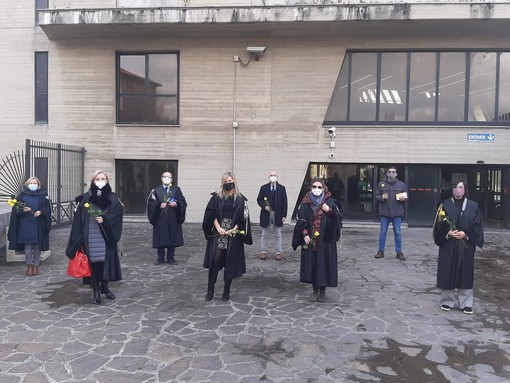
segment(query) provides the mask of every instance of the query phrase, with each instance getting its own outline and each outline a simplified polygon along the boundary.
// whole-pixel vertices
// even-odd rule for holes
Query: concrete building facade
[[[376,2],[293,0],[241,1],[143,0],[60,1],[22,0],[12,3],[0,17],[0,86],[0,128],[5,138],[0,142],[1,157],[23,146],[26,138],[86,147],[85,184],[95,169],[104,169],[126,205],[126,213],[143,214],[145,198],[165,168],[173,171],[189,203],[187,221],[200,222],[210,193],[218,189],[222,173],[234,170],[242,193],[247,196],[254,223],[258,221],[257,193],[272,169],[276,169],[289,194],[289,217],[313,174],[330,178],[337,172],[342,182],[341,198],[348,219],[378,220],[373,190],[389,165],[398,165],[399,177],[407,182],[411,192],[406,219],[410,224],[425,225],[432,221],[436,207],[449,183],[465,177],[488,219],[498,226],[509,227],[510,159],[507,148],[510,141],[509,120],[491,118],[457,121],[421,121],[381,119],[361,121],[327,119],[336,107],[334,94],[344,67],[358,53],[371,53],[380,57],[387,51],[409,55],[420,52],[477,53],[495,56],[496,100],[504,101],[505,70],[510,44],[507,24],[510,13],[510,2]],[[47,58],[47,87],[39,95],[37,66],[38,52]],[[383,87],[377,86],[375,103],[381,108]],[[380,80],[384,68],[379,59],[373,72]],[[133,90],[139,80],[147,85],[141,96]],[[500,103],[498,116],[510,112],[509,107]],[[167,76],[158,66],[159,61],[173,73]],[[264,48],[263,52],[248,52],[247,47]],[[140,63],[143,72],[137,72],[135,63]],[[334,138],[329,134],[333,125],[336,129]]]

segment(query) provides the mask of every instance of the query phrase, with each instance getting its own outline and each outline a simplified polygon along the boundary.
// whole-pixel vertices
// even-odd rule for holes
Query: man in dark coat
[[[395,244],[396,258],[402,260],[407,260],[402,251],[401,221],[404,215],[404,205],[408,197],[405,183],[397,179],[397,173],[395,165],[388,168],[387,176],[384,180],[378,184],[375,194],[375,198],[379,204],[380,224],[379,247],[375,258],[383,258],[386,241],[386,236],[391,221],[395,239]]]
[[[147,200],[147,215],[150,222],[153,226],[153,248],[157,248],[157,257],[156,264],[163,264],[165,257],[165,248],[167,251],[167,262],[172,265],[177,263],[174,258],[175,254],[175,248],[184,245],[183,237],[182,224],[185,220],[187,203],[180,188],[172,183],[173,179],[171,172],[164,172],[161,177],[162,183],[152,190]]]
[[[473,314],[474,257],[476,246],[482,248],[484,243],[483,222],[482,214],[477,203],[466,198],[464,182],[460,181],[452,187],[452,198],[443,201],[438,211],[434,228],[434,239],[439,248],[437,275],[437,287],[441,289],[441,309],[448,312],[456,305],[467,314]],[[458,297],[455,296],[455,289],[458,289]]]
[[[320,178],[313,178],[311,189],[303,198],[298,210],[297,221],[293,233],[292,246],[295,251],[301,245],[300,282],[311,283],[313,288],[312,300],[321,302],[325,300],[325,293],[326,287],[336,287],[338,283],[338,261],[337,244],[339,240],[342,226],[342,215],[330,193],[326,188],[324,181]]]
[[[267,259],[268,247],[268,238],[271,225],[273,225],[276,243],[276,260],[282,260],[282,237],[281,230],[286,218],[288,207],[286,188],[277,181],[278,175],[274,170],[269,173],[269,183],[262,185],[257,198],[257,202],[261,209],[260,214],[260,226],[262,227],[261,244],[261,252],[260,259],[264,260]]]

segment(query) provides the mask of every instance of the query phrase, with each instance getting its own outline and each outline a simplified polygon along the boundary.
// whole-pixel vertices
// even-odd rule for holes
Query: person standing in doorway
[[[379,183],[376,189],[375,197],[379,204],[380,224],[379,248],[375,258],[383,258],[386,241],[386,237],[390,222],[392,223],[395,241],[396,258],[400,260],[407,260],[402,251],[402,245],[401,224],[404,213],[404,204],[408,197],[405,183],[397,179],[397,172],[395,166],[390,166],[385,179]]]
[[[224,268],[224,285],[222,301],[228,301],[230,297],[230,291],[232,280],[242,276],[246,271],[246,263],[244,245],[252,245],[252,237],[247,200],[239,191],[238,183],[234,175],[229,171],[222,175],[219,191],[213,193],[205,209],[202,227],[207,242],[203,266],[209,270],[208,277],[208,287],[205,301],[213,300],[215,286],[219,271]]]
[[[440,309],[444,311],[450,311],[455,305],[466,314],[473,314],[474,257],[476,246],[482,248],[484,244],[483,217],[478,204],[465,196],[465,183],[461,181],[452,186],[452,198],[444,200],[440,206],[437,213],[433,231],[435,244],[439,246],[437,274],[437,286],[441,291]]]
[[[157,249],[157,258],[155,264],[158,265],[165,263],[165,249],[168,264],[176,264],[175,255],[175,248],[183,246],[184,242],[183,237],[182,224],[185,220],[187,203],[181,189],[173,183],[173,177],[171,172],[164,172],[161,176],[162,184],[155,187],[151,192],[147,200],[147,216],[150,222],[153,226],[153,247]]]
[[[267,259],[268,249],[268,239],[272,227],[274,232],[276,247],[276,260],[282,260],[282,226],[286,219],[288,207],[287,195],[285,187],[278,182],[278,175],[274,170],[269,173],[269,183],[262,185],[257,198],[257,204],[261,207],[260,216],[260,226],[262,227],[261,244],[261,252],[260,259],[264,260]]]

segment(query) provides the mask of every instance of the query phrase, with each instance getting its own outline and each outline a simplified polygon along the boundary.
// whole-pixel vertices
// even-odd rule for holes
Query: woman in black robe
[[[463,180],[452,186],[452,198],[444,200],[440,206],[437,213],[433,231],[435,243],[439,246],[437,277],[437,287],[441,289],[441,304],[440,308],[444,311],[449,311],[456,305],[467,314],[473,314],[474,257],[476,246],[482,248],[484,243],[483,222],[482,214],[477,203],[465,197],[465,186]],[[455,294],[455,289],[458,289],[457,298]]]
[[[251,227],[247,205],[247,200],[239,191],[237,180],[232,173],[228,172],[222,175],[220,190],[213,193],[205,211],[202,226],[207,243],[203,266],[209,269],[208,280],[208,289],[205,301],[212,301],[214,294],[214,289],[219,271],[224,267],[224,288],[222,300],[227,302],[230,298],[230,288],[233,279],[242,276],[246,271],[244,244],[252,245]]]
[[[314,178],[311,183],[311,191],[304,196],[298,209],[297,220],[293,235],[292,245],[295,251],[301,245],[301,255],[300,282],[313,284],[312,300],[321,302],[325,300],[326,287],[336,287],[338,283],[337,255],[337,242],[339,241],[342,224],[342,215],[335,201],[326,187],[323,178]]]
[[[27,268],[26,273],[27,276],[38,276],[41,252],[49,250],[49,232],[51,228],[51,206],[46,188],[42,185],[37,177],[30,177],[24,184],[20,193],[16,198],[17,204],[10,198],[12,209],[8,233],[9,249],[19,251],[24,251]]]
[[[110,281],[117,281],[122,279],[120,263],[117,244],[121,237],[124,206],[110,187],[108,177],[105,172],[97,170],[92,178],[90,189],[84,194],[77,197],[78,206],[77,206],[66,251],[66,256],[71,259],[75,256],[76,251],[81,247],[88,256],[91,268],[91,278],[84,278],[84,283],[89,283],[93,290],[93,304],[100,304],[100,296],[102,292],[109,299],[115,299],[115,295],[110,291],[108,285]]]

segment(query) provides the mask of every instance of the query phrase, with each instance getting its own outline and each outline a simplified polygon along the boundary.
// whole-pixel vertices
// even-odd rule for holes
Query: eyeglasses
[[[320,185],[312,185],[312,188],[315,189],[321,189],[324,188]]]

